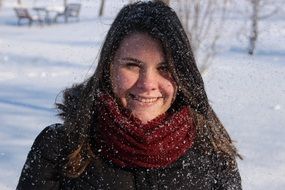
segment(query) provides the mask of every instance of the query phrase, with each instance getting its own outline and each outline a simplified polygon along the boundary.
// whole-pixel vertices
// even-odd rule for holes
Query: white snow
[[[80,22],[63,23],[46,26],[33,25],[32,27],[15,25],[17,21],[13,9],[14,1],[6,1],[0,11],[0,140],[0,190],[6,190],[15,189],[22,168],[29,150],[37,134],[46,126],[60,121],[56,116],[57,112],[54,108],[54,102],[60,100],[59,92],[74,83],[81,82],[94,72],[98,58],[98,54],[105,36],[115,15],[126,1],[106,1],[105,16],[98,18],[99,1],[81,0],[83,4]],[[227,20],[219,46],[220,52],[204,77],[206,89],[212,105],[234,140],[244,160],[239,162],[239,168],[242,176],[243,190],[283,190],[285,186],[285,144],[283,139],[285,135],[285,18],[284,12],[262,21],[257,51],[255,56],[247,56],[245,48],[248,42],[244,39],[238,40],[236,32],[244,21],[244,17],[237,12]],[[41,1],[25,0],[30,4]],[[56,3],[56,1],[45,1],[49,2]]]

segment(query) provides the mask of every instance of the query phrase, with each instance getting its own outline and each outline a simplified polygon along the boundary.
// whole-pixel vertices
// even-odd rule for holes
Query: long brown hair
[[[196,141],[198,146],[206,153],[213,152],[225,156],[234,166],[236,156],[238,156],[237,150],[227,132],[209,104],[200,72],[198,70],[194,56],[188,39],[179,19],[174,11],[162,2],[139,2],[123,7],[115,19],[109,30],[102,48],[97,68],[94,74],[87,80],[64,91],[64,99],[63,103],[57,105],[65,124],[68,128],[70,135],[74,135],[78,137],[77,147],[69,156],[69,160],[64,169],[67,176],[76,177],[80,175],[91,161],[96,158],[92,151],[90,139],[90,128],[95,127],[92,123],[96,111],[95,104],[98,90],[107,92],[112,95],[110,76],[110,66],[112,63],[114,55],[122,40],[128,35],[135,32],[143,32],[160,41],[165,51],[166,58],[174,78],[178,86],[178,90],[176,99],[172,106],[188,105],[194,116],[198,137]]]

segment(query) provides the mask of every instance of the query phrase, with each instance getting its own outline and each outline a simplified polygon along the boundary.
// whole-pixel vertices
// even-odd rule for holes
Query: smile
[[[152,103],[156,102],[159,98],[163,98],[161,97],[146,97],[138,96],[131,94],[130,93],[130,97],[134,100],[136,100],[143,103]]]

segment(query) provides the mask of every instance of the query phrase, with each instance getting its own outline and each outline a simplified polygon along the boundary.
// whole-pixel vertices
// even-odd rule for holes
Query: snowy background
[[[0,172],[0,190],[8,190],[15,189],[20,173],[30,147],[38,133],[46,126],[60,121],[56,116],[57,112],[54,108],[54,102],[60,99],[60,91],[76,82],[81,82],[94,72],[102,42],[115,15],[126,1],[106,1],[105,16],[98,18],[99,1],[89,0],[81,0],[83,5],[79,22],[61,23],[50,25],[16,26],[17,20],[12,8],[15,1],[6,0],[0,10]],[[238,39],[235,31],[239,30],[244,23],[245,18],[232,7],[232,16],[227,18],[226,26],[218,45],[220,52],[204,77],[206,87],[210,101],[220,118],[235,141],[240,152],[244,157],[244,161],[239,161],[239,166],[244,190],[283,190],[285,186],[285,39],[285,15],[283,10],[269,19],[261,21],[261,32],[256,55],[251,57],[246,54],[247,41]],[[25,0],[31,4],[36,1]],[[51,0],[45,2],[57,3]]]

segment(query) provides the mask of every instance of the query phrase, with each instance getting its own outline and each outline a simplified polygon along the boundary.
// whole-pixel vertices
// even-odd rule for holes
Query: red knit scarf
[[[96,105],[99,110],[96,122],[96,152],[105,158],[122,167],[162,168],[169,165],[179,159],[193,144],[195,136],[195,130],[193,120],[190,115],[188,107],[184,107],[173,114],[168,114],[166,113],[150,121],[146,124],[142,124],[140,120],[131,115],[130,111],[120,109],[115,100],[109,95],[101,93],[99,97],[100,103]]]

